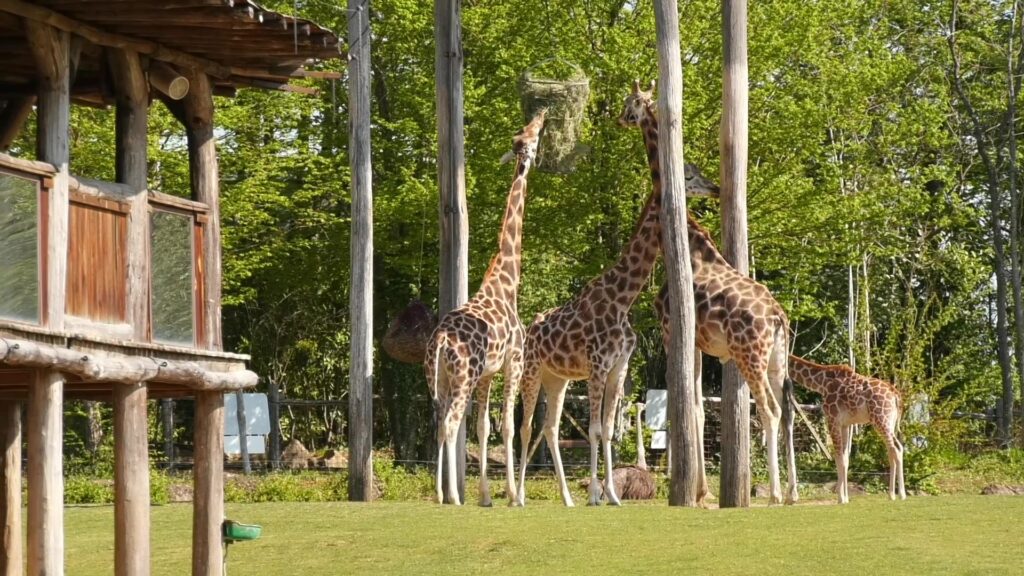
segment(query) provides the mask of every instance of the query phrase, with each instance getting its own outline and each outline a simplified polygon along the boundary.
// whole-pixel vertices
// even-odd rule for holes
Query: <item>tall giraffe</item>
[[[516,501],[512,439],[514,423],[512,419],[516,393],[522,372],[524,330],[517,311],[517,294],[521,271],[521,240],[528,172],[535,157],[539,135],[544,122],[545,110],[541,110],[513,139],[513,152],[516,158],[515,170],[499,237],[499,250],[492,259],[477,293],[463,305],[447,313],[441,320],[428,341],[425,362],[427,384],[435,400],[438,414],[438,453],[436,486],[438,502],[443,502],[442,481],[442,455],[447,459],[449,501],[457,505],[461,504],[456,483],[455,453],[456,439],[471,391],[476,390],[478,401],[477,431],[480,448],[480,506],[491,506],[486,469],[487,459],[487,440],[490,432],[489,403],[491,379],[500,370],[504,370],[504,402],[502,434],[507,456],[507,486],[510,505]]]
[[[788,475],[786,503],[794,503],[798,500],[792,416],[788,411],[784,416],[781,404],[787,371],[788,335],[788,316],[766,287],[735,270],[720,253],[710,235],[692,216],[688,214],[688,238],[693,269],[696,318],[696,342],[700,351],[715,357],[723,363],[733,359],[750,389],[764,431],[771,489],[769,504],[782,503],[778,464],[778,436],[780,420],[785,416]],[[667,286],[663,285],[655,301],[655,308],[661,324],[664,341],[667,347],[671,332],[669,320],[670,304]],[[694,407],[697,411],[699,425],[704,422],[702,391],[695,385]],[[706,478],[702,468],[702,489],[706,493]],[[700,440],[703,445],[703,431],[700,425]]]
[[[632,236],[614,265],[592,281],[576,296],[565,305],[538,314],[527,331],[522,386],[524,409],[521,430],[522,458],[519,481],[519,503],[524,503],[525,468],[541,437],[531,446],[533,412],[542,386],[550,401],[542,432],[551,452],[565,505],[572,506],[558,447],[558,429],[568,381],[587,379],[590,414],[589,435],[591,454],[591,478],[587,503],[594,506],[600,502],[602,490],[597,478],[599,440],[602,449],[606,467],[604,492],[610,504],[618,505],[620,501],[614,486],[611,442],[616,408],[619,402],[630,356],[635,348],[636,338],[629,321],[629,310],[651,273],[660,249],[661,228],[660,224],[661,196],[660,178],[656,181]],[[693,169],[686,174],[688,193],[714,195],[718,189]],[[632,93],[626,99],[626,109],[619,121],[625,123],[636,102],[645,99],[649,106],[650,94],[641,92],[637,82]],[[648,145],[648,159],[657,171],[657,149]],[[648,116],[645,132],[653,131],[656,142],[656,125],[649,122],[654,117]]]
[[[789,374],[791,379],[805,388],[822,395],[823,411],[827,417],[830,434],[833,440],[837,470],[837,493],[839,504],[849,502],[848,481],[847,477],[853,425],[870,423],[881,436],[887,448],[890,471],[889,498],[895,500],[897,480],[899,487],[899,498],[906,499],[903,471],[903,445],[897,437],[902,409],[902,400],[899,391],[891,384],[883,380],[857,374],[851,367],[844,365],[821,365],[790,354]]]

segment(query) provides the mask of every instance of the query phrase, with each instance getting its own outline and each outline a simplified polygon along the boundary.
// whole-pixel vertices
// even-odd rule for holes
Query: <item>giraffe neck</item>
[[[492,259],[483,281],[483,288],[496,295],[502,295],[510,301],[515,301],[521,273],[521,248],[522,226],[525,207],[525,199],[527,188],[527,174],[530,168],[530,158],[517,155],[514,179],[508,195],[506,208],[499,236],[499,250]]]
[[[794,355],[789,355],[789,377],[804,388],[823,395],[827,393],[829,384],[831,378],[828,372],[828,367],[811,362]]]
[[[692,266],[695,279],[701,275],[709,272],[713,269],[721,267],[732,268],[719,251],[709,233],[687,212],[688,240]]]
[[[614,286],[618,295],[626,295],[629,300],[628,309],[633,303],[652,272],[660,247],[661,226],[660,217],[662,194],[657,143],[658,135],[658,128],[656,120],[649,112],[640,123],[652,176],[653,187],[633,233],[616,263],[603,275],[604,285]]]

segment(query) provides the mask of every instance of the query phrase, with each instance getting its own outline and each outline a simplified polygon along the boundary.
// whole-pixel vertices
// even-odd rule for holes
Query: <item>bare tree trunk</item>
[[[1001,441],[1005,446],[1010,440],[1014,391],[1007,322],[1007,300],[1006,277],[1004,272],[1005,258],[1002,232],[1001,211],[1002,200],[997,169],[1001,154],[998,146],[992,146],[980,117],[963,85],[959,52],[956,47],[956,30],[959,2],[954,0],[947,42],[950,50],[952,62],[951,80],[955,91],[966,110],[971,121],[974,136],[977,142],[978,153],[986,170],[989,192],[990,226],[993,237],[994,256],[993,269],[996,281],[996,323],[997,353],[1001,371],[1002,397],[999,407],[998,429]],[[988,151],[990,147],[995,149],[996,159],[992,158]]]
[[[463,100],[463,56],[461,40],[461,0],[435,0],[435,76],[438,117],[438,164],[440,203],[441,245],[438,318],[468,301],[468,218],[466,205],[465,182]],[[465,501],[466,435],[466,415],[459,431],[456,450],[457,486],[461,501]],[[465,415],[470,413],[468,405]]]
[[[658,145],[662,169],[663,203],[661,216],[664,256],[671,302],[680,302],[671,311],[671,340],[668,355],[668,393],[672,474],[670,482],[669,505],[695,507],[697,503],[699,484],[698,467],[700,446],[698,441],[694,384],[695,322],[693,280],[689,251],[687,215],[684,185],[681,100],[682,96],[682,76],[680,53],[677,0],[656,0],[655,13],[660,83],[658,102],[660,125]]]
[[[348,69],[350,82],[349,90],[350,134],[349,142],[352,196],[351,269],[350,313],[351,323],[351,359],[349,405],[349,472],[348,495],[351,501],[370,501],[373,497],[372,441],[373,363],[373,313],[373,230],[371,154],[370,65],[371,49],[370,14],[367,4],[359,0],[348,0],[348,37],[350,44]]]
[[[848,297],[847,308],[848,346],[848,362],[851,367],[856,369],[856,356],[855,351],[857,316],[857,296],[855,278],[855,266],[849,265],[847,270],[848,274]]]
[[[87,413],[87,423],[86,448],[92,455],[96,455],[102,443],[103,435],[102,416],[99,402],[95,401],[84,401]]]
[[[723,113],[720,132],[722,240],[723,255],[739,273],[749,274],[746,193],[748,153],[748,89],[746,10],[746,0],[723,0]],[[742,378],[734,361],[723,364],[721,416],[721,480],[719,499],[721,507],[748,507],[750,502],[750,413],[749,388]]]
[[[1020,247],[1021,235],[1020,193],[1018,189],[1017,180],[1016,98],[1020,87],[1020,68],[1024,59],[1019,57],[1016,63],[1013,59],[1013,41],[1019,30],[1015,20],[1020,16],[1020,2],[1014,2],[1014,21],[1009,35],[1008,46],[1008,104],[1006,122],[1008,157],[1008,190],[1011,206],[1010,221],[1010,256],[1015,332],[1014,347],[1018,380],[1021,386],[1021,402],[1024,406],[1024,300],[1022,296],[1021,255]],[[1021,423],[1024,428],[1024,411],[1022,411]]]

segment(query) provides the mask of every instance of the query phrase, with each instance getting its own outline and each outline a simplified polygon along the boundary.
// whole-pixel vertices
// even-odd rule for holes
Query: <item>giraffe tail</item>
[[[425,359],[425,364],[427,379],[427,383],[432,399],[436,402],[438,399],[438,389],[440,374],[440,359],[443,352],[443,348],[447,346],[447,335],[443,330],[438,330],[433,335],[428,345],[427,355]]]

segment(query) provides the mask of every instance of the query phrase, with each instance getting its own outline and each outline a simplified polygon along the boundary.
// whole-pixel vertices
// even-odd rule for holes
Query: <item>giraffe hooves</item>
[[[488,501],[486,502],[481,502],[479,503],[479,507],[488,508],[494,507],[493,506],[492,502]]]

